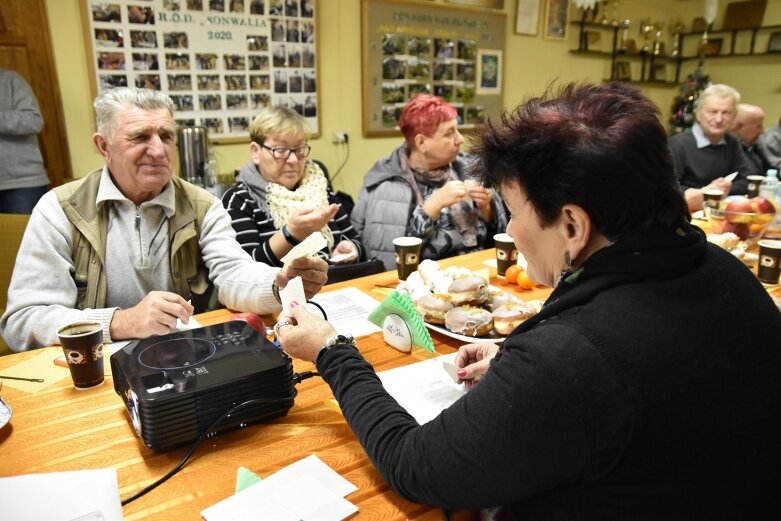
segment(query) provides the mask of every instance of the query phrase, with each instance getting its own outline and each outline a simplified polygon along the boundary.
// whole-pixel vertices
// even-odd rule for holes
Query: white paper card
[[[278,521],[297,521],[301,519],[323,521],[339,521],[358,511],[356,506],[343,498],[358,488],[345,479],[314,455],[310,455],[230,497],[202,511],[202,516],[208,521],[228,521],[248,519],[272,519]]]
[[[76,519],[98,511],[106,521],[122,521],[123,517],[118,488],[116,470],[112,468],[24,475],[0,478],[0,521],[21,521],[49,519],[55,520],[69,520]],[[75,491],[89,492],[74,495]]]
[[[457,373],[458,369],[453,361],[447,360],[442,360],[443,368],[448,375],[452,379],[454,383],[458,384],[459,377]]]
[[[179,319],[177,319],[176,330],[182,331],[194,329],[202,327],[200,323],[196,320],[194,316],[190,316],[187,325]]]
[[[303,241],[291,249],[281,260],[284,266],[286,266],[297,258],[310,256],[328,245],[327,241],[320,231],[315,231]]]
[[[282,313],[287,316],[292,316],[292,312],[290,306],[291,302],[298,302],[298,304],[302,304],[306,302],[306,298],[303,285],[303,280],[299,277],[294,277],[293,279],[289,280],[285,288],[280,290],[279,293],[282,306]]]

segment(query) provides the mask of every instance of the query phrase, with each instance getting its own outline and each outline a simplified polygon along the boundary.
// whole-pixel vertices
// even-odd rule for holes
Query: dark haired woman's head
[[[667,145],[667,135],[660,121],[658,108],[634,86],[621,83],[598,85],[569,83],[556,90],[551,89],[541,97],[529,99],[512,112],[503,114],[500,123],[490,122],[476,138],[472,151],[482,160],[476,163],[477,174],[493,187],[521,189],[538,216],[542,227],[554,224],[565,204],[574,204],[583,208],[600,234],[613,241],[637,230],[679,224],[689,215],[676,179]]]

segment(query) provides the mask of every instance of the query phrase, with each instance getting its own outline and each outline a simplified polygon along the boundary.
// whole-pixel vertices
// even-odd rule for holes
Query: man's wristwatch
[[[300,241],[293,236],[292,235],[289,231],[286,224],[282,226],[281,230],[283,234],[283,235],[287,242],[294,246],[298,245],[302,241]]]
[[[327,338],[324,346],[320,350],[316,359],[317,362],[324,353],[337,345],[346,345],[351,347],[357,350],[357,346],[353,335],[349,334],[345,335],[340,334],[335,336]]]

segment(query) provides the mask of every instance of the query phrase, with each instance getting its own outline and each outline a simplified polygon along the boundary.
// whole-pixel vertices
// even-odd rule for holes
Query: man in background
[[[757,147],[758,147],[768,163],[770,169],[771,168],[781,169],[781,118],[778,123],[763,133],[758,140]]]
[[[30,214],[36,203],[47,190],[50,182],[45,171],[43,159],[39,148],[38,137],[44,123],[35,95],[23,77],[14,71],[0,68],[0,159],[0,213],[9,213]]]
[[[669,145],[676,175],[687,202],[690,212],[702,209],[703,197],[702,188],[708,186],[722,190],[726,194],[746,194],[748,176],[762,173],[745,155],[738,139],[728,133],[731,124],[735,117],[740,99],[740,94],[732,87],[722,84],[712,84],[702,91],[695,104],[694,112],[696,120],[690,132],[681,133],[670,138]],[[724,178],[737,171],[737,177],[732,181]]]
[[[764,131],[764,112],[762,108],[756,105],[741,103],[737,107],[737,113],[730,127],[729,132],[740,140],[742,148],[746,156],[755,166],[763,174],[770,166],[759,147],[757,146],[758,140]]]

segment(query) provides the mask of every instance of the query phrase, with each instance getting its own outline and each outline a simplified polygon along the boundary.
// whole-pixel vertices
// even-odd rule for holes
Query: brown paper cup
[[[747,176],[747,197],[752,198],[758,196],[759,192],[759,187],[761,183],[765,178],[765,176],[757,175],[753,175],[751,176]]]
[[[758,241],[759,249],[758,271],[757,276],[760,281],[766,284],[778,284],[781,276],[781,240],[764,239]]]
[[[416,271],[420,260],[420,255],[422,243],[422,239],[415,237],[400,237],[393,240],[395,248],[396,256],[396,263],[399,280],[405,280],[412,272]]]
[[[710,188],[704,188],[702,191],[704,200],[703,205],[718,209],[720,204],[721,199],[724,197],[724,193],[722,190]]]
[[[501,233],[494,235],[494,237],[496,251],[497,269],[497,275],[504,278],[507,268],[516,263],[517,263],[518,253],[513,240],[507,233]]]
[[[103,337],[103,325],[98,322],[83,321],[64,326],[57,333],[64,352],[75,388],[79,390],[87,389],[102,384],[104,380]]]

